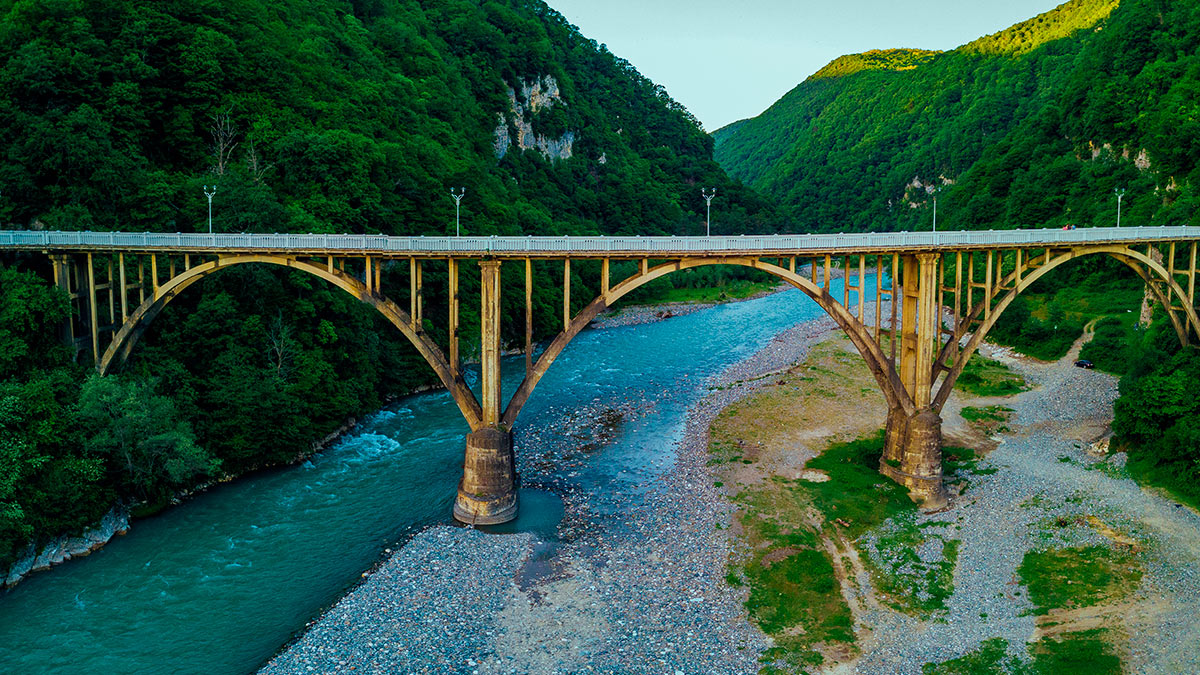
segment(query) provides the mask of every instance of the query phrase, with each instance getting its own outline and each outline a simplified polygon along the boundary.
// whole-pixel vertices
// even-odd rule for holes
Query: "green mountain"
[[[728,198],[719,227],[755,230],[772,221],[757,199],[727,179],[711,157],[711,141],[689,113],[627,63],[583,35],[541,1],[294,0],[252,1],[8,0],[0,4],[0,137],[7,156],[0,168],[0,222],[61,228],[189,231],[203,227],[206,204],[201,187],[217,181],[214,226],[227,231],[310,231],[444,234],[454,226],[449,186],[465,186],[466,234],[624,233],[649,234],[697,232],[703,219],[699,184],[715,186]]]
[[[940,189],[938,227],[963,229],[1115,224],[1114,188],[1126,188],[1126,224],[1179,224],[1197,221],[1200,152],[1200,4],[1165,0],[1073,0],[1034,18],[943,54],[899,49],[840,58],[796,87],[759,116],[715,131],[717,160],[733,175],[790,209],[792,227],[800,231],[920,230],[931,227],[933,190]]]
[[[726,175],[712,158],[713,139],[667,93],[537,0],[225,0],[0,0],[0,226],[104,230],[191,231],[207,229],[204,185],[215,185],[214,230],[448,234],[456,227],[450,187],[464,187],[462,234],[698,234],[704,230],[701,186],[718,188],[713,231],[763,232],[779,221],[770,205]],[[66,295],[49,286],[44,256],[0,258],[0,571],[32,541],[79,529],[122,500],[152,510],[199,483],[292,459],[345,422],[435,379],[427,365],[397,332],[368,307],[304,274],[244,265],[208,278],[172,302],[146,333],[124,372],[99,379],[57,342],[57,327],[72,311]],[[541,337],[559,330],[562,266],[535,263],[534,330]],[[464,267],[461,336],[465,357],[478,348],[478,277]],[[425,316],[447,316],[445,268],[426,268]],[[513,265],[505,276],[504,312],[523,318],[523,278]],[[598,264],[572,266],[577,309],[598,285]],[[383,287],[408,295],[407,265],[386,266]],[[524,321],[505,320],[506,342],[521,343]],[[426,333],[445,346],[446,323],[426,320]],[[714,276],[699,272],[674,283],[695,284]]]

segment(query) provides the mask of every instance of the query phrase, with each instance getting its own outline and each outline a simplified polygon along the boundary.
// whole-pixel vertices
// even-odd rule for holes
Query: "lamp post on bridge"
[[[1126,192],[1125,188],[1114,188],[1114,193],[1117,197],[1118,201],[1117,222],[1117,227],[1120,227],[1122,199]]]
[[[710,189],[702,187],[702,195],[706,201],[706,237],[711,237],[711,202],[716,194],[716,189],[711,187],[711,192],[707,191]]]
[[[216,185],[211,186],[211,193],[209,190],[209,186],[204,184],[203,189],[208,201],[208,228],[209,234],[212,234],[212,200],[218,190]]]
[[[455,188],[451,188],[450,194],[454,198],[456,206],[456,237],[459,236],[460,230],[460,204],[461,200],[465,194],[465,187],[458,188],[459,192],[456,195]]]

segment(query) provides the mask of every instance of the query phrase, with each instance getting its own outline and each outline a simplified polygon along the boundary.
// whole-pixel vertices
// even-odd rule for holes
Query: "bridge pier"
[[[512,443],[512,434],[497,428],[486,428],[467,434],[464,468],[453,510],[455,519],[468,524],[497,524],[513,520],[517,514],[515,458]]]
[[[481,419],[479,427],[472,430],[466,439],[463,476],[460,482],[453,512],[455,519],[468,524],[496,524],[514,520],[517,514],[516,474],[511,432],[501,424],[500,275],[501,261],[486,260],[479,263],[481,270]]]
[[[885,447],[879,468],[880,472],[909,489],[910,497],[927,510],[937,510],[947,505],[948,499],[943,483],[941,417],[930,407],[909,416],[898,406],[889,410],[887,425],[885,433]]]

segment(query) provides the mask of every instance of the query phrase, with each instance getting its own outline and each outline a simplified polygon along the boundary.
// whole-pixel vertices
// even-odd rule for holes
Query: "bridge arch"
[[[955,328],[952,338],[944,345],[934,366],[935,380],[939,370],[945,369],[947,374],[933,398],[933,408],[939,412],[948,399],[955,383],[968,361],[1004,312],[1018,296],[1050,272],[1073,260],[1094,255],[1108,255],[1129,267],[1144,281],[1167,312],[1181,344],[1188,346],[1192,332],[1200,336],[1200,319],[1191,300],[1183,300],[1181,310],[1176,312],[1171,303],[1172,298],[1189,299],[1190,295],[1175,279],[1173,273],[1149,255],[1126,245],[1081,247],[1069,250],[1042,260],[1040,264],[1035,260],[1029,261],[1000,280],[998,286],[1007,290],[997,303],[988,307],[994,298],[986,298],[972,307],[969,314]],[[968,342],[954,355],[953,364],[948,367],[943,366],[953,352],[953,346],[969,334]],[[986,315],[979,326],[972,331],[969,327]]]
[[[338,270],[331,270],[325,266],[292,257],[266,254],[247,254],[243,255],[224,255],[215,260],[191,267],[158,286],[152,296],[148,298],[128,316],[97,363],[97,370],[103,375],[115,365],[125,361],[148,326],[173,299],[193,284],[210,275],[234,266],[249,264],[270,264],[303,271],[318,277],[373,307],[404,335],[433,369],[442,383],[451,394],[467,422],[473,430],[482,427],[482,417],[480,405],[459,372],[451,368],[441,349],[424,334],[413,326],[410,315],[385,296],[372,292],[364,283]]]
[[[677,259],[632,275],[608,289],[575,315],[564,330],[555,337],[539,357],[510,400],[502,415],[502,424],[512,429],[521,410],[548,369],[572,340],[602,311],[613,305],[624,296],[648,283],[686,269],[716,265],[736,265],[761,270],[797,288],[814,300],[851,340],[876,379],[890,408],[899,408],[910,414],[915,412],[914,402],[902,384],[895,368],[869,333],[867,327],[855,318],[848,308],[834,298],[826,288],[786,268],[766,262],[759,258],[734,258],[713,257]]]

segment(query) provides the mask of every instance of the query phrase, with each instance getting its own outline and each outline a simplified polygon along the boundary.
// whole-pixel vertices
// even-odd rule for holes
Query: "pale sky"
[[[608,50],[632,63],[644,76],[661,85],[712,131],[734,121],[757,115],[800,82],[838,56],[870,50],[902,47],[947,50],[1003,29],[1058,6],[1061,0],[838,0],[687,0],[546,0],[588,37],[608,46]]]

